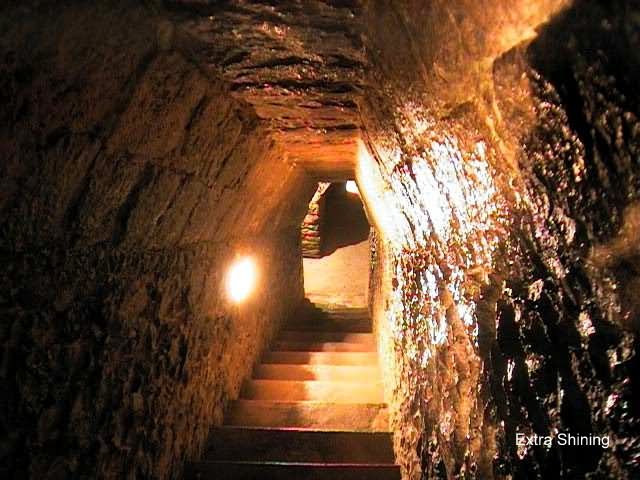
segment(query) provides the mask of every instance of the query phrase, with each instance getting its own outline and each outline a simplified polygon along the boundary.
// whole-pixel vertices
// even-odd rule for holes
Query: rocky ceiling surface
[[[169,4],[178,17],[180,36],[185,41],[196,62],[224,79],[228,84],[232,95],[252,105],[259,117],[272,124],[273,138],[284,146],[290,161],[300,165],[318,178],[352,178],[360,124],[357,102],[362,94],[366,59],[359,26],[363,5],[360,0],[266,1],[234,0],[230,1],[178,0]]]

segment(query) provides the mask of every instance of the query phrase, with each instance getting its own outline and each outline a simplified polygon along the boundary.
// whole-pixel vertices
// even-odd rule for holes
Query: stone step
[[[374,352],[308,352],[286,351],[272,351],[265,354],[263,358],[263,363],[268,364],[294,364],[317,365],[345,365],[368,366],[377,366],[377,354]]]
[[[304,312],[309,318],[325,317],[348,318],[369,318],[369,313],[368,308],[338,307],[334,307],[324,308],[320,307],[310,311]]]
[[[259,479],[272,480],[400,480],[400,471],[398,465],[386,464],[375,465],[343,464],[291,463],[269,462],[205,462],[192,463],[188,468],[185,477],[189,479],[214,480],[255,480]]]
[[[306,331],[338,332],[349,333],[372,333],[372,327],[371,322],[367,319],[344,319],[340,320],[322,319],[320,320],[306,320],[308,321],[299,320],[293,321],[286,324],[287,330]]]
[[[308,365],[286,364],[261,364],[255,369],[253,379],[290,380],[344,381],[350,381],[357,382],[363,379],[382,379],[378,366],[327,365]]]
[[[292,381],[270,380],[252,380],[245,383],[241,393],[241,398],[253,400],[290,401],[318,401],[340,403],[384,403],[384,395],[381,382],[375,383],[334,382],[318,381]],[[367,381],[364,377],[361,381]]]
[[[341,342],[365,344],[368,345],[375,346],[375,336],[371,333],[360,333],[338,332],[304,331],[286,330],[281,332],[278,338],[279,341],[310,342]]]
[[[384,403],[358,404],[346,404],[304,401],[296,402],[277,402],[262,400],[246,400],[242,399],[234,402],[231,409],[226,417],[227,426],[294,428],[333,431],[359,431],[382,432],[389,430],[388,410]]]
[[[204,454],[204,460],[231,461],[341,463],[394,463],[394,456],[391,434],[378,432],[335,432],[282,429],[250,429],[234,427],[224,427],[213,430]]]
[[[362,343],[336,342],[319,342],[297,341],[279,341],[274,344],[273,349],[279,351],[292,351],[315,352],[375,352],[375,346],[373,345]]]
[[[251,480],[261,479],[300,480],[400,480],[400,468],[395,464],[388,415],[377,358],[376,344],[367,310],[346,309],[342,311],[316,311],[293,322],[280,335],[272,350],[264,355],[263,362],[256,368],[252,379],[245,383],[240,393],[241,398],[232,403],[225,417],[225,425],[213,431],[208,443],[203,461],[192,463],[187,468],[185,478]]]

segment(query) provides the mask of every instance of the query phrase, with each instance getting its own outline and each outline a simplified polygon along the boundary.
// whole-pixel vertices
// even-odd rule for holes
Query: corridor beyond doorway
[[[345,306],[356,308],[366,307],[367,301],[367,293],[369,273],[369,241],[365,240],[355,245],[340,248],[330,255],[319,259],[304,259],[304,271],[305,295],[311,302],[324,305]]]
[[[367,306],[367,297],[369,274],[369,224],[359,195],[347,192],[344,183],[333,184],[327,191],[322,221],[322,256],[318,258],[305,258],[303,263],[304,273],[305,296],[314,303],[330,306],[342,306],[356,308],[361,308]]]

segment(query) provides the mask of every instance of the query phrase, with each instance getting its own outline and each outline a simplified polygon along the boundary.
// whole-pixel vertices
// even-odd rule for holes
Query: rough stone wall
[[[524,199],[515,217],[512,241],[514,264],[501,267],[508,274],[498,306],[497,340],[492,347],[490,378],[498,419],[506,425],[498,472],[523,478],[552,476],[559,471],[570,477],[636,478],[640,473],[636,459],[640,458],[638,384],[633,373],[639,365],[637,303],[629,293],[638,285],[637,241],[637,213],[640,194],[639,127],[640,102],[634,85],[638,80],[637,34],[633,34],[638,10],[618,1],[606,6],[587,1],[555,19],[528,48],[516,49],[495,63],[496,96],[504,125],[522,146],[516,156],[523,183]],[[515,433],[546,435],[561,432],[609,436],[611,448],[587,447],[515,448]]]
[[[378,238],[378,277],[372,293],[374,322],[386,371],[385,383],[390,394],[397,453],[406,478],[446,478],[447,472],[491,478],[494,445],[484,440],[491,439],[495,425],[486,415],[489,399],[482,387],[483,361],[479,347],[478,313],[483,307],[483,287],[492,270],[494,252],[505,229],[502,213],[506,203],[499,197],[489,156],[496,154],[487,147],[487,136],[474,127],[479,122],[474,115],[464,113],[454,119],[439,123],[428,136],[411,140],[413,146],[422,141],[428,147],[408,155],[398,147],[391,151],[385,150],[379,137],[371,136],[371,150],[384,163],[395,157],[399,163],[386,175],[394,194],[384,203],[373,208],[396,209],[394,228],[400,233],[391,239]]]
[[[480,0],[404,0],[400,1],[374,0],[367,4],[365,16],[365,32],[367,49],[378,73],[384,77],[383,87],[387,87],[387,93],[403,91],[406,103],[419,100],[414,106],[429,110],[437,115],[475,97],[480,87],[490,80],[492,63],[495,58],[519,43],[536,36],[535,27],[571,4],[572,0],[514,0],[510,1]]]
[[[464,7],[466,2],[432,2],[422,10],[413,2],[373,2],[369,12],[370,59],[375,66],[363,115],[374,174],[361,171],[359,179],[371,210],[384,210],[372,306],[390,390],[398,458],[406,478],[582,478],[589,473],[597,478],[636,478],[638,453],[638,386],[631,373],[637,366],[637,302],[630,293],[638,284],[636,236],[638,184],[637,126],[638,98],[632,86],[637,80],[637,11],[626,2],[601,3],[584,1],[557,17],[533,42],[504,53],[529,36],[522,34],[555,12],[560,3],[528,2],[536,20],[519,26],[502,8],[526,8],[525,3],[501,2],[471,6],[465,18],[437,14]],[[612,448],[516,447],[515,433],[550,435],[561,433],[608,435]],[[371,198],[366,175],[379,176],[390,192]],[[438,36],[423,28],[424,10],[435,15],[431,21],[448,32]],[[468,39],[481,38],[476,49],[464,47]]]
[[[287,163],[251,110],[231,99],[221,83],[182,55],[185,38],[165,14],[149,4],[123,1],[80,3],[37,2],[3,6],[0,15],[0,151],[0,256],[3,268],[0,278],[0,324],[2,395],[0,402],[0,469],[4,478],[168,478],[178,475],[183,460],[197,455],[212,425],[220,421],[227,401],[233,398],[273,330],[302,297],[299,226],[314,185]],[[254,254],[261,275],[256,293],[245,305],[232,306],[224,298],[225,267],[240,253]]]
[[[322,255],[322,228],[325,209],[325,193],[331,184],[326,182],[319,183],[316,191],[309,204],[307,213],[302,223],[301,230],[301,240],[303,257],[310,258],[320,258]]]

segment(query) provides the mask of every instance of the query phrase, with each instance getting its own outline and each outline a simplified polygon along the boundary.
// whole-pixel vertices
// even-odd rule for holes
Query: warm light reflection
[[[402,221],[402,215],[395,202],[395,198],[389,191],[380,173],[379,167],[362,141],[359,139],[356,169],[357,183],[367,212],[375,227],[381,233],[381,237],[395,245],[401,244],[401,234],[396,224]]]
[[[355,194],[359,195],[360,193],[357,185],[355,181],[350,180],[346,182],[346,191],[349,193]]]
[[[243,257],[236,261],[231,267],[228,272],[226,281],[227,291],[229,296],[234,303],[239,303],[247,299],[254,288],[257,277],[255,263],[250,257]]]

